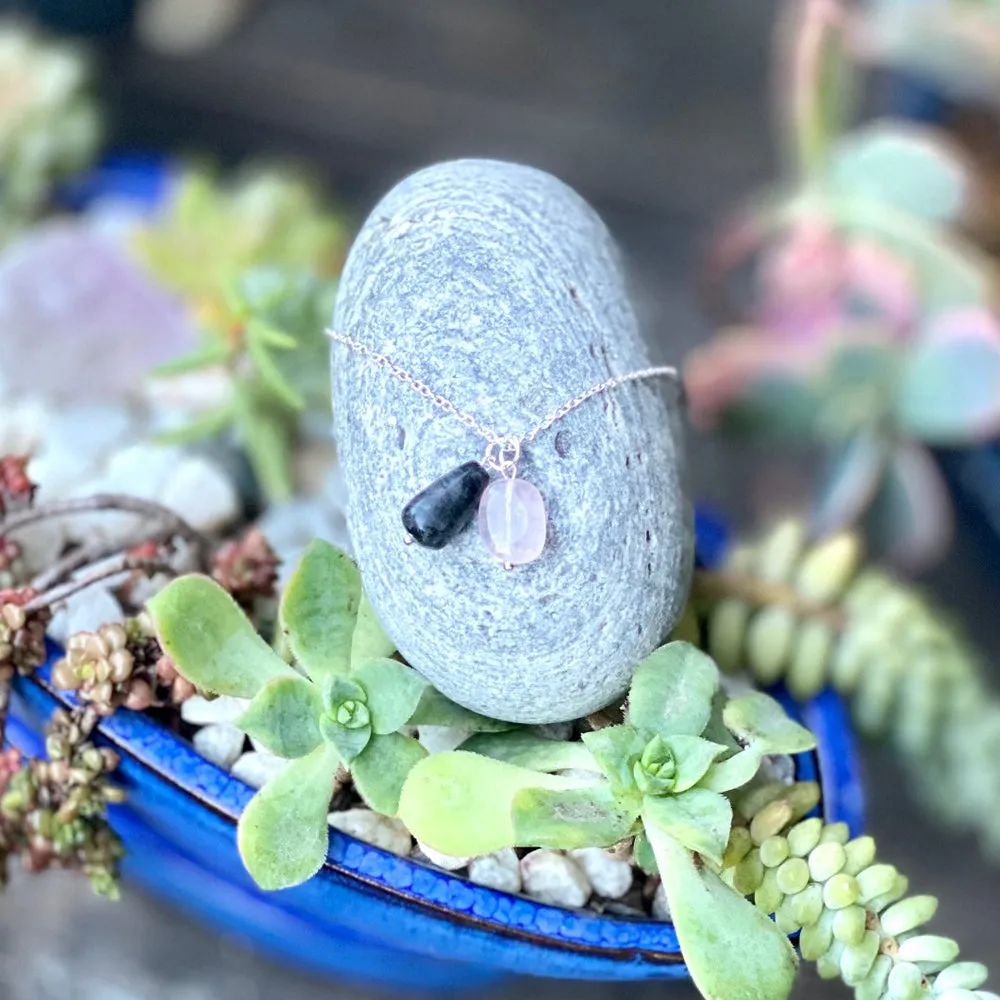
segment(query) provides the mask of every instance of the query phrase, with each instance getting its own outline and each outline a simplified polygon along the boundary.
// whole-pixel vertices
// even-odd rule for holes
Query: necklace
[[[507,569],[536,560],[544,549],[547,531],[545,505],[539,489],[516,474],[523,448],[587,401],[624,384],[659,377],[669,378],[681,386],[678,370],[670,366],[651,367],[611,377],[572,397],[525,433],[516,435],[498,433],[386,357],[349,335],[328,329],[326,335],[374,364],[486,440],[487,444],[482,460],[464,462],[431,483],[411,499],[403,509],[404,542],[440,550],[469,526],[478,509],[479,534],[488,552]],[[499,474],[492,482],[490,472]]]

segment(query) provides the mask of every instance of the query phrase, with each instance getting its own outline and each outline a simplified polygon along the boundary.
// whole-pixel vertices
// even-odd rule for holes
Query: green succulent
[[[231,597],[211,579],[193,574],[175,580],[148,603],[162,647],[182,675],[205,692],[253,699],[236,725],[275,754],[291,763],[254,796],[239,820],[238,846],[249,873],[263,889],[280,889],[308,880],[321,866],[327,851],[327,820],[337,770],[348,768],[358,792],[372,809],[389,816],[397,814],[401,789],[409,770],[428,754],[416,740],[398,731],[405,725],[461,725],[469,729],[499,730],[507,726],[473,714],[448,701],[414,670],[393,657],[394,646],[378,622],[362,590],[359,572],[349,556],[319,539],[306,550],[282,596],[279,621],[294,667],[271,648]]]
[[[734,997],[784,998],[790,989],[796,965],[795,952],[771,920],[719,877],[734,818],[728,794],[754,780],[765,754],[805,752],[816,744],[813,735],[787,717],[779,704],[759,691],[729,701],[719,690],[719,672],[710,658],[686,642],[672,642],[645,658],[634,674],[623,723],[586,733],[581,743],[559,743],[523,731],[475,735],[455,751],[425,758],[410,770],[400,797],[399,815],[419,840],[449,855],[479,855],[514,845],[566,849],[612,845],[634,834],[638,837],[637,853],[660,872],[684,956],[696,985],[709,1000]]]
[[[288,498],[293,490],[289,457],[303,411],[328,409],[330,400],[328,350],[323,330],[330,314],[336,287],[333,281],[321,281],[305,273],[291,273],[269,268],[259,268],[245,272],[228,285],[223,304],[204,319],[201,344],[194,350],[155,369],[153,377],[166,378],[204,369],[220,369],[229,383],[228,397],[222,404],[203,413],[186,425],[160,436],[163,442],[184,443],[232,431],[245,449],[258,480],[271,500]]]

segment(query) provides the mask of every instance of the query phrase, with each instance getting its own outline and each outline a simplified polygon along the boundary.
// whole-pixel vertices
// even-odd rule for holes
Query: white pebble
[[[572,739],[574,730],[574,723],[570,722],[557,722],[532,726],[528,727],[530,732],[545,739],[560,741],[569,741]]]
[[[652,901],[651,908],[652,914],[655,919],[665,922],[672,922],[672,917],[665,890],[661,881],[657,887]]]
[[[95,631],[102,625],[124,621],[124,613],[118,601],[110,591],[96,584],[79,592],[68,599],[66,605],[65,631],[67,636],[83,631]]]
[[[258,789],[282,772],[288,766],[289,761],[265,751],[255,751],[242,754],[232,767],[233,776],[254,788]]]
[[[175,469],[167,482],[161,501],[166,506],[177,513],[198,530],[211,532],[220,530],[237,518],[240,512],[240,503],[235,487],[231,481],[216,464],[200,456],[193,456],[184,459]]]
[[[181,717],[187,723],[200,726],[223,723],[232,724],[243,714],[249,702],[245,699],[225,695],[209,699],[196,694],[181,704]]]
[[[364,807],[330,813],[328,819],[330,825],[343,832],[376,847],[401,856],[409,855],[412,845],[412,837],[402,822],[397,819],[381,815]]]
[[[591,885],[584,871],[574,860],[563,854],[549,850],[536,850],[525,856],[520,863],[523,888],[527,894],[543,902],[561,906],[579,908],[586,904],[591,894]]]
[[[469,863],[470,857],[463,857],[447,855],[437,851],[431,847],[418,840],[417,845],[427,860],[436,866],[445,870],[452,871],[456,871],[466,867]]]
[[[500,891],[511,893],[521,892],[522,883],[519,860],[515,851],[511,848],[504,848],[497,852],[471,859],[468,868],[468,879],[477,884]]]
[[[443,726],[429,726],[418,726],[418,740],[430,754],[449,752],[455,749],[469,738],[471,731],[463,728]]]
[[[231,768],[240,756],[244,744],[245,734],[234,726],[227,724],[212,724],[199,729],[193,736],[193,743],[196,750],[209,761],[227,770]]]
[[[601,848],[585,848],[571,851],[570,856],[583,868],[596,894],[606,899],[619,899],[629,891],[632,885],[632,867],[630,863]]]

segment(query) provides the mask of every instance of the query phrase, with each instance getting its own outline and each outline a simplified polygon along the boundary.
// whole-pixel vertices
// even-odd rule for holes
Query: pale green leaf
[[[395,645],[382,628],[365,593],[362,591],[353,634],[351,652],[351,665],[355,668],[368,660],[390,657],[396,650]]]
[[[591,786],[559,790],[526,787],[515,794],[512,804],[512,819],[516,845],[566,850],[590,847],[610,847],[632,834],[641,806],[639,795],[618,795],[605,780]]]
[[[279,617],[295,659],[315,681],[319,682],[328,674],[346,674],[350,668],[354,626],[361,598],[361,580],[357,567],[347,555],[326,541],[316,539],[307,548],[283,593]]]
[[[582,734],[583,743],[591,753],[614,787],[620,790],[630,790],[635,788],[635,781],[633,773],[634,765],[642,753],[646,743],[642,736],[630,725],[615,725]]]
[[[398,814],[413,835],[436,850],[455,856],[474,856],[491,853],[516,844],[511,809],[514,796],[523,789],[535,787],[553,789],[573,788],[578,784],[567,779],[521,768],[475,754],[457,751],[431,755],[413,768],[403,788]]]
[[[725,707],[723,716],[725,724],[743,744],[753,745],[760,752],[770,754],[795,754],[813,749],[816,745],[815,736],[807,729],[790,719],[781,705],[774,699],[760,692],[751,692],[729,702]]]
[[[907,352],[898,386],[896,416],[905,433],[927,443],[938,445],[962,445],[992,437],[1000,430],[1000,341],[994,320],[991,338],[972,325],[977,321],[968,311],[969,330],[951,329],[946,336],[923,338]]]
[[[299,884],[307,880],[319,870],[326,856],[328,841],[327,820],[338,763],[336,752],[324,744],[307,756],[291,762],[255,795],[240,817],[238,829],[238,846],[247,870],[261,888],[275,890]]]
[[[669,736],[664,738],[674,754],[676,765],[676,771],[672,790],[673,794],[683,792],[698,784],[716,759],[726,751],[726,747],[695,736]]]
[[[374,736],[368,746],[352,763],[351,771],[355,786],[369,807],[383,815],[394,816],[399,811],[400,796],[407,777],[415,765],[428,756],[427,752],[421,744],[415,740],[397,733]]]
[[[720,877],[654,824],[647,824],[647,832],[654,851],[684,959],[695,985],[706,1000],[787,1000],[795,980],[797,957],[789,942],[767,915],[722,882]]]
[[[486,717],[471,711],[451,701],[433,687],[427,687],[416,710],[410,720],[410,724],[416,726],[444,726],[465,729],[472,732],[504,732],[516,728],[515,724]]]
[[[147,609],[153,618],[161,646],[183,676],[201,690],[209,693],[251,698],[273,677],[298,676],[263,640],[239,606],[225,590],[209,577],[188,574],[173,581],[146,603]]]
[[[732,806],[723,795],[700,788],[695,788],[678,795],[645,797],[642,807],[643,820],[649,837],[653,839],[651,824],[688,849],[719,865],[728,842],[732,821]]]
[[[654,875],[658,874],[656,859],[648,838],[644,830],[640,830],[636,835],[633,844],[633,859],[636,865],[647,875]]]
[[[263,320],[259,317],[253,317],[248,320],[246,325],[248,338],[278,350],[295,350],[299,345],[299,340],[294,336]]]
[[[762,757],[761,751],[755,747],[750,747],[710,767],[703,779],[699,783],[699,787],[716,792],[726,792],[742,787],[755,777],[759,769]]]
[[[236,428],[256,478],[270,502],[289,499],[294,491],[290,459],[293,449],[292,440],[295,427],[293,419],[288,410],[281,410],[264,398],[253,383],[241,379],[233,385],[233,399]]]
[[[310,753],[322,742],[319,721],[324,709],[321,697],[316,685],[301,677],[282,676],[272,679],[259,691],[247,709],[236,721],[236,725],[252,738],[263,744],[268,751],[282,758],[300,758]]]
[[[150,374],[154,378],[165,378],[188,373],[223,363],[228,359],[231,350],[228,344],[222,340],[212,340],[191,352],[165,362],[154,368]]]
[[[235,410],[231,402],[205,412],[193,420],[179,427],[156,434],[153,439],[154,443],[164,445],[188,444],[195,441],[216,436],[228,428],[234,419]]]
[[[967,183],[966,170],[951,148],[940,139],[938,133],[912,125],[879,122],[845,136],[833,150],[829,165],[829,182],[835,190],[853,197],[869,198],[905,213],[939,223],[953,221],[960,213],[965,199]]]
[[[247,343],[247,351],[259,376],[266,387],[288,408],[299,411],[305,408],[305,401],[301,394],[289,383],[279,370],[271,356],[267,347],[260,340],[250,339]]]
[[[363,687],[367,695],[367,704],[370,711],[373,731],[377,734],[394,733],[409,721],[429,684],[423,677],[410,667],[394,660],[384,658],[365,662],[351,674],[351,678]]]
[[[700,735],[710,719],[713,698],[718,685],[718,670],[711,658],[687,642],[671,642],[655,651],[639,664],[633,677],[627,707],[627,721],[645,735]]]
[[[597,778],[598,766],[591,752],[581,743],[547,739],[524,730],[515,730],[510,732],[477,734],[463,743],[460,749],[533,770],[547,772],[571,769],[593,770]]]
[[[320,718],[319,727],[324,741],[335,749],[341,763],[350,768],[360,754],[367,748],[374,738],[370,725],[345,725],[326,715]]]

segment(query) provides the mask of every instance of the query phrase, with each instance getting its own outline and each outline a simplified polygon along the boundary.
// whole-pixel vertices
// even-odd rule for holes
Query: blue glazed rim
[[[652,920],[564,909],[472,884],[458,875],[436,869],[409,858],[400,858],[331,828],[327,860],[317,879],[298,888],[264,895],[293,914],[314,918],[324,877],[348,885],[370,897],[373,892],[394,912],[403,906],[409,917],[396,929],[394,914],[383,910],[382,944],[439,958],[452,955],[457,960],[525,972],[525,959],[544,960],[545,974],[589,978],[677,978],[687,975],[673,925]],[[235,823],[255,790],[200,756],[190,743],[143,714],[122,710],[99,724],[99,738],[122,756],[120,770],[126,786],[148,784],[151,776],[210,813],[235,848]],[[822,814],[828,821],[846,821],[853,836],[861,832],[863,801],[849,719],[841,698],[829,690],[801,707],[780,691],[776,692],[789,711],[817,734],[818,750],[796,757],[797,778],[820,782]],[[69,706],[72,700],[50,687],[48,666],[29,679],[19,678],[15,687],[21,702],[36,717],[47,717],[58,705]],[[462,930],[461,955],[449,952],[455,941],[428,931],[443,921]],[[363,932],[371,920],[371,913],[354,916],[354,931]],[[334,915],[350,931],[352,914],[343,910]],[[520,949],[503,948],[510,941],[520,942]],[[59,652],[53,646],[49,664]]]

